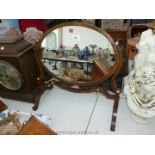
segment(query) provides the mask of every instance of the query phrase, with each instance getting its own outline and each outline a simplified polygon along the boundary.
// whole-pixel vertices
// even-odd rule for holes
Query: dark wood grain
[[[32,116],[28,121],[17,134],[18,135],[57,135],[57,133],[55,132],[44,124],[44,123],[37,119],[36,117]]]
[[[0,112],[1,112],[7,109],[7,105],[0,99]]]
[[[0,86],[0,95],[3,97],[18,100],[34,103],[35,104],[35,108],[34,109],[36,110],[39,104],[39,100],[41,95],[43,92],[41,89],[38,78],[39,78],[40,71],[34,55],[34,46],[26,41],[22,39],[12,43],[0,43],[0,46],[5,48],[3,49],[5,50],[0,51],[0,60],[6,61],[8,62],[17,68],[18,71],[20,72],[22,81],[22,87],[18,90],[10,90],[1,85]]]

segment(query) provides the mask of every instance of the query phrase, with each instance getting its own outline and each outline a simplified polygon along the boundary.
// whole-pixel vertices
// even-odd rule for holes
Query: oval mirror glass
[[[111,38],[107,33],[94,26],[83,23],[75,22],[61,24],[50,29],[42,38],[39,46],[40,46],[41,57],[40,60],[44,67],[51,76],[70,84],[91,84],[96,83],[105,79],[109,78],[115,70],[115,66],[117,65],[117,56],[118,54]]]

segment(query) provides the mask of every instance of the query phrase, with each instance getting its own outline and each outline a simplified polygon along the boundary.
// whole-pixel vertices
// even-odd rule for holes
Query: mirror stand
[[[53,87],[53,82],[49,81],[45,83],[42,79],[41,81],[39,77],[37,78],[38,84],[38,88],[36,96],[35,94],[34,102],[34,106],[32,108],[35,112],[38,108],[40,100],[41,97],[46,90],[54,88]]]
[[[39,100],[41,96],[45,90],[50,89],[55,85],[69,91],[79,93],[88,93],[93,92],[100,93],[110,99],[114,100],[113,105],[112,116],[110,130],[115,131],[116,122],[120,91],[116,85],[116,78],[120,71],[122,63],[122,58],[121,54],[118,50],[111,37],[104,31],[94,26],[85,23],[77,22],[68,22],[56,26],[48,30],[43,36],[37,43],[35,49],[35,55],[38,65],[40,69],[40,74],[38,78],[39,91],[39,95],[35,98],[36,103],[32,110],[37,110],[39,104]],[[110,82],[110,91],[101,85],[107,80],[111,81]],[[50,75],[51,79],[45,82],[45,75]],[[55,35],[52,33],[55,32]]]
[[[78,93],[91,93],[93,92],[100,93],[105,96],[109,99],[110,99],[114,100],[112,114],[111,124],[110,129],[111,131],[115,131],[116,124],[117,114],[118,106],[119,102],[119,98],[120,90],[117,90],[117,91],[113,93],[109,93],[109,91],[108,91],[102,87],[102,88],[97,86],[93,88],[87,87],[89,88],[82,89],[84,88],[75,88],[69,87],[59,82],[55,81],[52,82],[52,83],[57,86],[62,88],[63,89],[73,92]]]
[[[71,86],[69,86],[60,81],[52,79],[48,81],[44,81],[43,79],[44,75],[42,74],[40,76],[37,80],[38,80],[39,90],[40,90],[38,94],[35,99],[35,104],[33,108],[33,110],[37,110],[39,105],[39,102],[40,98],[45,91],[49,89],[52,89],[54,85],[55,85],[63,89],[71,92],[80,93],[91,93],[93,92],[100,93],[105,96],[109,99],[110,99],[114,100],[113,105],[112,116],[110,128],[111,131],[115,131],[117,115],[117,113],[119,102],[119,97],[120,91],[116,86],[116,77],[118,74],[119,73],[116,73],[111,76],[111,81],[110,85],[113,92],[114,93],[111,93],[107,90],[100,86],[98,84],[90,87],[91,86],[77,86],[76,88]],[[40,71],[43,73],[42,70]]]

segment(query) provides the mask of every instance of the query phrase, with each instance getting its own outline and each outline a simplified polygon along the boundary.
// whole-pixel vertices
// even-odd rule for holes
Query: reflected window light
[[[50,51],[51,50],[55,49],[56,47],[56,34],[53,32],[51,32],[46,38],[46,49]]]
[[[48,34],[48,36],[46,36],[46,37],[43,41],[41,45],[41,47],[47,49],[45,50],[50,51],[56,49],[57,42],[56,38],[56,34],[54,32],[50,32],[52,33]]]

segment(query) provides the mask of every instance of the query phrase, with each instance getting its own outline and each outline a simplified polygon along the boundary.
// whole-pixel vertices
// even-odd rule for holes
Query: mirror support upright
[[[92,25],[80,22],[67,22],[58,25],[48,30],[44,35],[37,43],[35,47],[35,55],[38,65],[40,69],[40,74],[38,78],[38,82],[40,91],[40,93],[36,99],[36,105],[32,108],[35,110],[38,108],[40,95],[41,96],[44,92],[44,91],[50,88],[53,88],[53,85],[56,85],[64,89],[72,92],[83,93],[98,92],[102,94],[108,98],[114,100],[112,113],[112,117],[110,129],[111,131],[115,131],[116,122],[119,99],[120,90],[117,88],[116,83],[116,78],[120,71],[122,63],[122,57],[120,53],[114,43],[111,37],[104,31]],[[114,52],[114,61],[115,59],[114,65],[111,66],[105,62],[108,58],[100,59],[101,58],[96,59],[93,61],[89,61],[89,57],[85,56],[86,59],[74,60],[76,59],[66,59],[64,56],[63,58],[57,57],[59,58],[49,56],[47,51],[47,56],[43,57],[42,49],[41,47],[42,43],[46,36],[52,32],[56,30],[68,26],[70,34],[74,32],[74,27],[79,27],[79,29],[83,29],[83,30],[87,29],[94,32],[91,33],[96,33],[96,35],[100,35],[103,36],[103,40],[107,40],[108,42],[107,41],[108,46],[111,46]],[[77,66],[80,66],[80,69],[84,69],[83,64],[87,63],[87,70],[89,70],[89,64],[91,67],[91,79],[84,79],[83,77],[83,81],[81,81],[76,79],[69,80],[65,79],[66,73],[64,74],[65,76],[60,77],[56,65],[57,63],[65,66],[69,66],[69,64],[73,64]],[[110,86],[111,92],[100,85],[106,80],[110,80]],[[60,51],[66,52],[68,52],[63,49],[62,45],[59,46],[59,51],[55,50],[51,51],[56,53]],[[51,67],[51,63],[50,65],[51,69],[43,63],[48,61],[50,60],[50,63],[53,62],[54,65]],[[83,36],[78,36],[76,33],[76,36],[72,34],[74,40],[78,41]],[[45,81],[45,73],[46,73],[52,78],[48,81]],[[94,55],[94,50],[96,47],[96,45],[91,45],[92,48],[93,46],[93,53]],[[70,71],[72,68],[71,69],[67,67],[67,70],[69,70],[68,74],[74,73]],[[84,48],[81,53],[85,50],[86,52],[90,49]],[[79,46],[78,48],[76,44],[76,50],[79,51]],[[52,68],[53,67],[55,67],[54,68],[56,72],[53,72]],[[88,76],[88,72],[84,74],[86,75],[84,76]],[[62,65],[60,68],[58,65],[58,68],[62,69]],[[98,51],[102,49],[98,48]],[[91,35],[89,38],[92,39]],[[84,57],[80,57],[78,58],[82,58]],[[79,67],[77,70],[79,71]],[[82,71],[78,73],[82,73]],[[60,37],[59,40],[61,40]],[[87,44],[86,47],[88,47]]]

